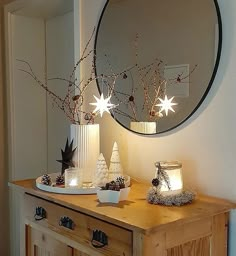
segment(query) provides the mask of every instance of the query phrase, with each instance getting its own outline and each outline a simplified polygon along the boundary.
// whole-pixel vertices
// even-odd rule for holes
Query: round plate
[[[64,194],[96,194],[97,192],[97,190],[101,189],[98,187],[89,187],[85,186],[82,188],[67,188],[63,187],[55,186],[56,182],[56,177],[61,173],[54,173],[50,174],[47,174],[51,177],[52,183],[52,185],[46,185],[42,184],[41,179],[42,181],[42,176],[38,177],[36,180],[36,187],[44,191],[55,193]],[[126,187],[130,186],[130,176],[124,175],[125,179],[125,185]]]
[[[53,174],[49,174],[51,178],[52,182],[52,185],[45,185],[41,183],[42,176],[38,177],[36,180],[36,187],[40,189],[48,192],[64,194],[96,194],[98,189],[100,188],[96,187],[92,187],[74,188],[68,188],[55,186],[56,182],[55,183],[56,177],[61,173],[51,173]]]

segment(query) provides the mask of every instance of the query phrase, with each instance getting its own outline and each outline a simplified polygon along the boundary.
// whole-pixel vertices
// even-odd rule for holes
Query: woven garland
[[[194,192],[190,191],[184,190],[180,193],[171,195],[166,195],[161,193],[160,190],[159,190],[155,188],[150,188],[147,195],[147,201],[151,204],[156,204],[170,206],[180,206],[191,203],[195,198],[196,194]]]

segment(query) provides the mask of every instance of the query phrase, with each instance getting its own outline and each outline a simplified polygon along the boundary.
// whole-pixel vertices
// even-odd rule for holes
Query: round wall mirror
[[[114,119],[127,129],[143,134],[157,134],[172,130],[187,120],[198,108],[206,96],[213,82],[219,63],[222,39],[222,27],[220,13],[217,1],[211,0],[179,0],[175,1],[167,0],[108,0],[103,10],[97,30],[95,44],[96,55],[95,62],[97,74],[119,74],[111,90],[111,84],[104,79],[97,81],[100,93],[111,97],[110,101],[116,106],[110,110]]]

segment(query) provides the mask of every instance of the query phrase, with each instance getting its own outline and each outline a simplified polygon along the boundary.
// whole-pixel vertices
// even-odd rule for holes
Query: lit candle
[[[77,179],[72,179],[69,184],[69,186],[77,186],[78,184]]]
[[[163,195],[172,195],[181,193],[183,188],[182,173],[182,164],[176,161],[172,161],[170,162],[158,162],[156,163],[157,171],[157,176],[161,181],[161,188],[160,190]]]
[[[69,188],[74,187],[72,188],[78,187],[82,187],[82,180],[81,173],[82,173],[80,169],[76,168],[69,168],[71,169],[66,169],[65,172],[65,187],[67,188]]]

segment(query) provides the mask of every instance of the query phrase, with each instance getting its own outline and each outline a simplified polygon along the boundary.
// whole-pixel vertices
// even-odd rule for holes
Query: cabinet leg
[[[227,247],[228,227],[228,222],[229,214],[227,213],[223,213],[213,217],[212,224],[212,240],[211,249],[212,247],[211,254],[212,256],[216,255],[219,256],[227,256]]]

